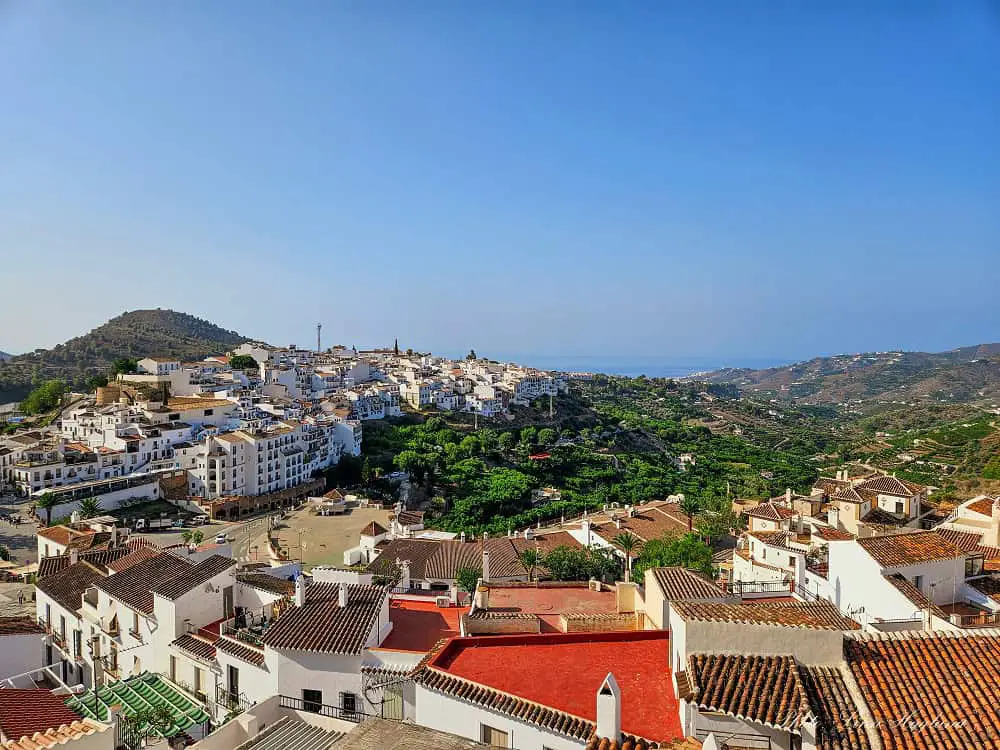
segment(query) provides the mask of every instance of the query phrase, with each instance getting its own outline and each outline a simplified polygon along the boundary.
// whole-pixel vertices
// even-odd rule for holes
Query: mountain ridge
[[[85,334],[73,338],[50,349],[38,349],[32,352],[14,356],[0,362],[0,402],[21,398],[38,379],[63,378],[73,385],[80,385],[90,376],[106,373],[114,361],[125,357],[174,356],[181,360],[196,359],[225,352],[249,339],[235,331],[224,329],[208,321],[183,312],[160,308],[154,309],[127,311]]]
[[[878,403],[923,400],[942,403],[990,404],[1000,400],[1000,343],[985,343],[933,353],[897,351],[857,353],[818,357],[784,366],[760,369],[727,368],[697,375],[696,379],[717,384],[731,384],[749,392],[769,394],[778,399],[815,404],[841,404],[849,402]]]

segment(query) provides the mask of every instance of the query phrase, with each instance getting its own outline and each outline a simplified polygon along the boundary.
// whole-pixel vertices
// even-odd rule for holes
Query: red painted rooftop
[[[81,716],[67,707],[64,699],[44,689],[1,689],[0,694],[0,730],[9,739],[19,739],[24,736],[30,736],[37,732],[45,732],[50,729],[81,720]]]
[[[559,616],[564,613],[575,612],[602,613],[613,613],[617,611],[616,596],[614,591],[592,591],[587,586],[571,587],[546,587],[544,583],[539,586],[501,586],[491,585],[489,589],[489,604],[488,608],[490,612],[519,612],[537,615],[541,620],[542,632],[562,632],[559,626]]]
[[[551,634],[453,638],[430,662],[431,667],[518,697],[596,722],[596,694],[606,675],[612,672],[622,693],[622,728],[624,732],[660,742],[683,737],[669,669],[669,634],[663,630],[632,632]]]
[[[462,607],[439,608],[433,601],[415,601],[392,599],[390,605],[390,618],[393,628],[386,640],[381,644],[381,648],[389,649],[424,652],[428,651],[440,640],[459,635],[461,613],[468,610]]]

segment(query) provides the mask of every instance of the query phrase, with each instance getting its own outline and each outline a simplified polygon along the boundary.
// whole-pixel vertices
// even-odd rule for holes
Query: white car
[[[225,533],[221,533],[216,535],[214,543],[218,545],[223,545],[228,543],[228,538]]]

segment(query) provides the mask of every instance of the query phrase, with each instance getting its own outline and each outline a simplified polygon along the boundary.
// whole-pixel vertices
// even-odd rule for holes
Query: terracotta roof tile
[[[845,656],[874,719],[885,750],[927,750],[1000,747],[1000,639],[997,632],[976,635],[914,632],[882,635],[854,635],[845,640]]]
[[[664,597],[669,600],[682,599],[701,599],[722,598],[725,594],[718,586],[704,577],[692,571],[682,567],[659,567],[651,570],[654,580],[663,593]]]
[[[816,718],[818,727],[817,750],[870,750],[871,744],[861,716],[856,706],[840,669],[830,666],[800,666],[799,671],[812,710]]]
[[[109,730],[107,726],[86,718],[80,721],[75,721],[49,729],[44,732],[37,732],[32,735],[10,740],[0,743],[1,750],[48,750],[49,748],[60,747],[85,736]]]
[[[157,556],[162,550],[152,546],[143,546],[130,551],[126,554],[116,558],[107,563],[107,567],[114,572],[120,572],[126,570],[134,565]]]
[[[290,596],[294,594],[295,588],[294,582],[284,578],[280,578],[264,573],[254,572],[256,573],[245,573],[237,574],[237,581],[248,586],[272,593],[284,596]]]
[[[83,718],[66,706],[64,699],[45,689],[16,689],[10,688],[0,690],[0,730],[6,738],[20,738],[61,726],[71,724]]]
[[[216,650],[236,657],[242,660],[257,666],[263,665],[264,661],[264,651],[231,638],[225,637],[220,637],[214,644]]]
[[[926,490],[923,486],[887,475],[879,475],[870,478],[858,485],[858,490],[868,490],[877,494],[909,498]]]
[[[778,522],[792,518],[796,514],[793,510],[776,504],[770,501],[767,501],[745,512],[747,516],[764,520]]]
[[[748,656],[727,654],[689,655],[687,672],[694,690],[694,702],[704,710],[722,712],[736,717],[785,729],[797,730],[810,713],[809,703],[795,660],[790,656]]]
[[[173,578],[184,574],[194,567],[191,563],[166,552],[162,552],[156,556],[142,561],[121,572],[112,575],[96,583],[98,588],[133,609],[148,614],[153,613],[153,588]]]
[[[817,536],[826,541],[844,541],[854,539],[855,535],[849,532],[828,526],[816,526],[813,531]]]
[[[32,617],[21,615],[23,616],[0,617],[0,636],[10,636],[21,635],[40,634],[45,632],[39,624]]]
[[[387,529],[382,526],[373,520],[360,532],[362,536],[369,536],[373,537],[387,533]]]
[[[785,604],[775,602],[744,604],[715,603],[678,600],[671,602],[671,606],[686,620],[708,621],[807,628],[825,630],[856,630],[861,627],[857,622],[841,614],[834,604],[823,600],[808,602],[793,601]]]
[[[338,601],[339,583],[319,583],[308,587],[305,605],[287,610],[270,628],[262,641],[271,648],[330,653],[355,654],[362,652],[369,635],[378,620],[388,589],[382,586],[348,585],[348,605],[340,608]]]
[[[971,503],[967,506],[967,509],[985,516],[991,517],[994,500],[992,497],[987,496],[979,499]]]
[[[207,558],[174,576],[159,582],[151,587],[153,593],[170,600],[175,600],[197,588],[211,579],[236,565],[236,560],[216,554]]]
[[[45,594],[70,611],[76,611],[81,608],[83,594],[89,586],[94,585],[105,578],[104,573],[88,562],[79,562],[38,581],[37,586],[38,590]]]
[[[858,544],[883,567],[893,567],[910,565],[929,561],[951,559],[964,556],[962,551],[936,531],[923,531],[925,532],[906,533],[875,536],[857,540]]]
[[[205,637],[193,634],[185,634],[171,643],[172,646],[204,661],[212,661],[215,659],[216,649],[215,645]]]

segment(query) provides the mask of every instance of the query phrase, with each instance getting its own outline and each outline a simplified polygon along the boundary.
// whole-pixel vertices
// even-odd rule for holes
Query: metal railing
[[[747,594],[786,594],[794,592],[796,587],[794,581],[731,581],[726,586],[727,593],[739,596]]]
[[[949,616],[949,621],[953,624],[963,628],[967,628],[986,627],[1000,625],[1000,612],[992,613],[983,612],[973,615],[953,614]]]
[[[244,711],[255,704],[243,693],[238,693],[229,691],[222,685],[217,685],[216,690],[216,702],[219,706],[231,711]]]
[[[327,717],[358,723],[373,715],[356,708],[352,710],[341,706],[336,706],[309,701],[284,695],[279,695],[280,707],[294,710],[315,713]]]

